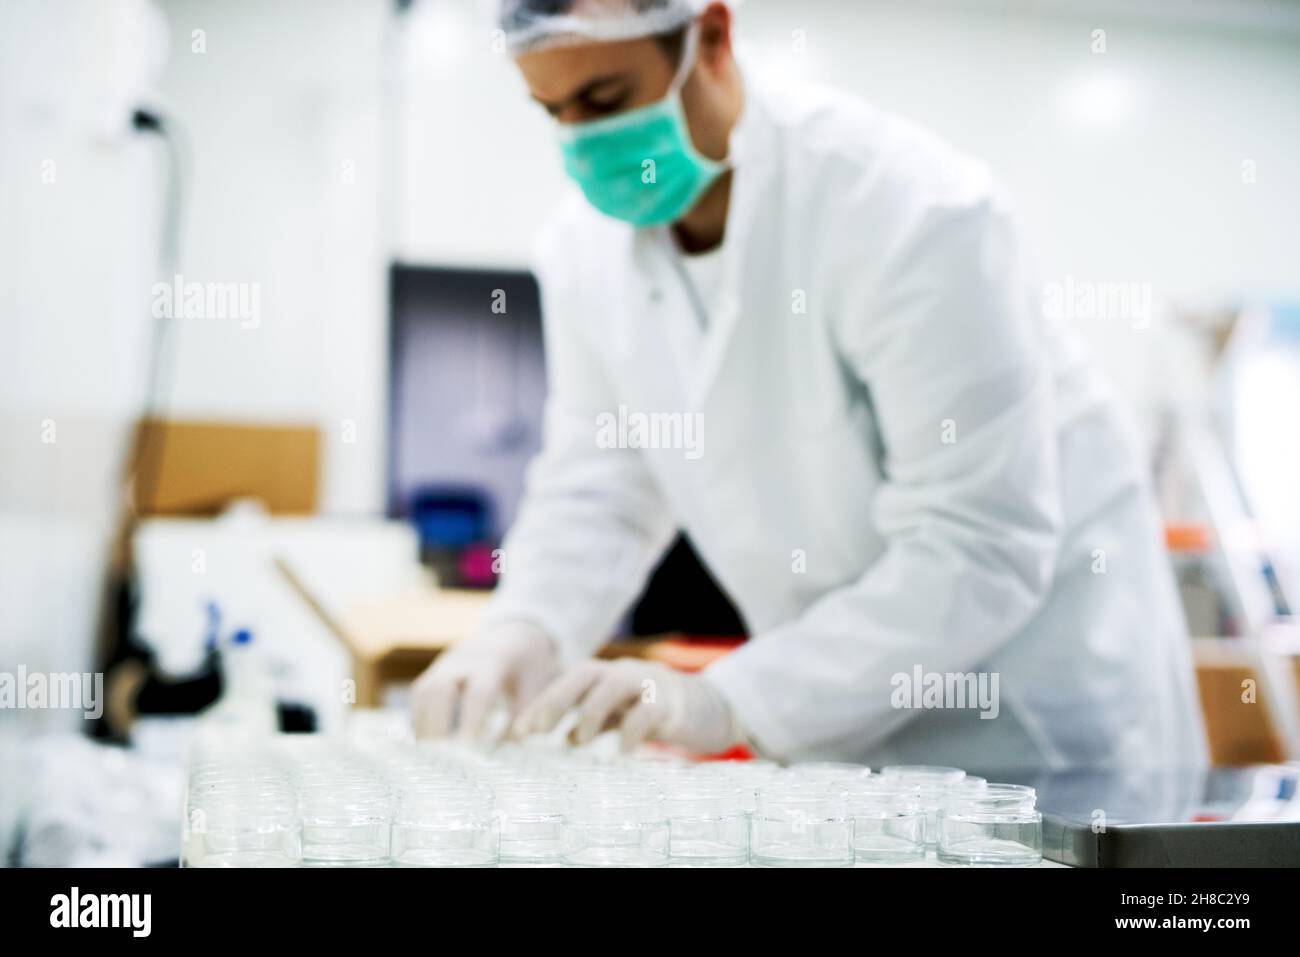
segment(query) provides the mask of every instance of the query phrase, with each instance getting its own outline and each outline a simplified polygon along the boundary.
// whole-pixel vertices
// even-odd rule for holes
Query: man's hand
[[[569,709],[577,709],[579,719],[572,735],[575,744],[585,744],[602,731],[619,728],[622,747],[627,752],[646,740],[660,741],[705,754],[721,752],[742,741],[742,733],[729,704],[704,676],[679,672],[657,663],[631,659],[612,661],[588,661],[576,665],[553,682],[526,707],[515,722],[514,732],[520,735],[549,732]]]
[[[493,705],[503,696],[509,700],[512,719],[558,673],[558,659],[552,642],[540,628],[528,622],[511,622],[498,625],[483,633],[454,645],[440,656],[414,683],[412,702],[412,722],[417,738],[445,737],[455,730],[464,738],[478,737]]]

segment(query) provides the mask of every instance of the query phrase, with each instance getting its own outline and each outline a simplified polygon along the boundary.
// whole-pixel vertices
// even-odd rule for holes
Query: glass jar
[[[903,779],[876,776],[869,778],[857,778],[835,783],[835,787],[843,788],[847,796],[850,813],[854,821],[854,835],[853,840],[855,864],[862,866],[885,863],[900,863],[924,859],[926,851],[925,811],[921,804],[919,787]]]
[[[330,761],[328,762],[315,762],[299,764],[291,770],[290,778],[297,783],[315,783],[331,781],[375,780],[377,776],[373,771],[354,762],[340,761]]]
[[[785,771],[794,778],[811,781],[830,782],[846,781],[871,776],[870,767],[854,763],[825,761],[823,762],[805,762],[792,765]]]
[[[428,781],[435,782],[449,778],[465,779],[467,762],[451,750],[438,750],[410,745],[379,750],[367,757],[367,764],[370,770],[388,782],[398,791],[404,790],[411,781]]]
[[[948,788],[959,785],[968,780],[965,770],[951,767],[919,765],[896,765],[884,767],[881,772],[882,777],[901,779],[918,788],[920,802],[926,815],[925,834],[927,846],[932,848],[936,845],[938,833],[938,819],[945,792]],[[983,778],[969,778],[972,783],[983,784]]]
[[[223,788],[252,787],[278,788],[287,791],[291,788],[290,780],[284,772],[278,769],[264,768],[246,769],[224,766],[222,767],[209,767],[197,770],[189,776],[189,786],[192,791],[210,790]]]
[[[190,792],[182,834],[182,865],[188,867],[296,867],[301,862],[301,827],[293,797],[282,789],[266,789],[255,786],[209,786]]]
[[[880,773],[885,777],[896,777],[903,778],[922,784],[926,783],[934,785],[954,783],[960,781],[966,777],[966,772],[958,768],[942,766],[916,765],[891,765],[883,767]]]
[[[500,833],[500,861],[503,866],[524,867],[558,866],[564,862],[564,825],[573,790],[573,783],[559,775],[530,771],[517,773],[497,772],[487,779],[495,793],[495,811]]]
[[[748,819],[742,789],[735,783],[709,780],[689,774],[671,779],[664,783],[665,804],[669,822],[669,850],[670,866],[741,866],[748,862]]]
[[[708,762],[698,766],[693,773],[701,778],[735,783],[741,790],[742,809],[751,814],[755,808],[755,791],[759,786],[781,778],[787,772],[773,762],[758,760],[751,761],[722,761]]]
[[[780,780],[759,786],[755,794],[755,809],[750,818],[750,860],[756,866],[779,867],[847,867],[853,864],[853,825],[845,792],[818,784]]]
[[[669,827],[663,795],[653,782],[625,776],[588,776],[579,780],[570,800],[570,806],[565,822],[565,862],[574,866],[623,867],[655,867],[668,865]]]
[[[939,820],[938,859],[945,863],[968,866],[977,865],[1030,866],[1042,861],[1042,815],[1036,809],[1036,794],[1032,787],[1008,784],[988,784],[982,788],[952,788],[946,793]]]
[[[392,827],[391,859],[394,866],[425,867],[481,867],[496,866],[499,855],[499,829],[494,816],[493,793],[485,787],[449,778],[441,781],[424,780],[409,786],[399,794]]]
[[[302,863],[311,866],[386,866],[390,856],[390,835],[393,819],[392,796],[386,785],[367,777],[334,781],[321,779],[301,784],[299,790],[299,804],[302,823]]]

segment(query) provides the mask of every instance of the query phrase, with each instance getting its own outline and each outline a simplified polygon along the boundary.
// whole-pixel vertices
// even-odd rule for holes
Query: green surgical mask
[[[696,39],[694,26],[689,30],[681,66],[664,98],[649,105],[601,119],[560,127],[561,149],[567,174],[577,183],[589,202],[599,211],[638,227],[663,225],[675,221],[688,211],[727,166],[704,156],[693,146],[679,95],[694,60]]]

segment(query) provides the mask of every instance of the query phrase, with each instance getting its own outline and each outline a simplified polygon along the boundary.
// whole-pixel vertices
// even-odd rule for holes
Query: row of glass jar
[[[288,769],[273,761],[214,762],[196,767],[190,779],[183,861],[189,866],[440,866],[803,866],[840,866],[902,863],[924,859],[929,845],[946,864],[1029,865],[1041,860],[1041,822],[1032,788],[985,783],[954,768],[888,767],[878,777],[857,765],[817,764],[781,769],[763,762],[708,764],[689,769],[667,764],[532,766],[490,761],[473,766],[404,751],[370,767],[341,759],[300,763]]]

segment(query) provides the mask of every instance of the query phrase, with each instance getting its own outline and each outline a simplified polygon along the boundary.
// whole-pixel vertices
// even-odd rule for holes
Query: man
[[[1182,618],[1161,546],[1142,459],[1110,396],[1064,335],[1038,315],[1001,196],[984,169],[907,123],[825,89],[768,89],[758,67],[734,59],[730,8],[688,0],[513,0],[502,7],[502,28],[531,94],[555,118],[566,169],[586,196],[567,205],[538,244],[549,383],[543,450],[531,467],[519,518],[504,543],[504,575],[481,634],[455,647],[417,681],[413,717],[418,734],[477,733],[494,701],[510,698],[518,733],[544,731],[575,709],[579,742],[616,727],[629,747],[647,738],[711,753],[743,742],[778,760],[825,758],[1003,768],[1201,764],[1205,753]],[[677,529],[683,530],[749,624],[750,642],[697,675],[647,663],[589,661],[631,602]],[[610,439],[607,428],[669,413],[666,423],[699,425],[692,443],[685,427]]]

